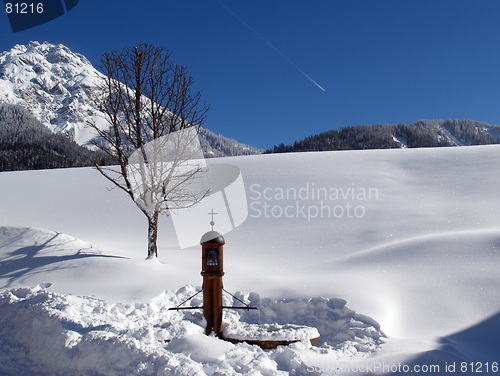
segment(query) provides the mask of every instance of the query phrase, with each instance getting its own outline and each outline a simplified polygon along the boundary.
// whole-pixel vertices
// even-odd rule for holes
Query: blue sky
[[[282,142],[286,144],[323,131],[360,124],[412,122],[421,119],[469,118],[500,125],[500,2],[496,0],[466,1],[414,0],[175,0],[107,1],[80,0],[79,4],[64,16],[29,30],[12,33],[5,13],[0,18],[0,50],[8,50],[14,45],[36,40],[63,44],[84,55],[95,65],[103,52],[146,42],[166,47],[173,52],[173,60],[188,67],[204,100],[211,107],[205,127],[213,131],[257,147],[269,148]]]

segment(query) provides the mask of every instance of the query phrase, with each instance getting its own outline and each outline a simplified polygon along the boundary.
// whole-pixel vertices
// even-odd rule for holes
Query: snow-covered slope
[[[61,133],[72,138],[80,145],[86,145],[94,137],[94,133],[87,125],[88,121],[94,121],[102,127],[108,126],[103,115],[93,107],[91,97],[92,91],[102,76],[83,55],[73,52],[62,44],[55,45],[48,43],[31,42],[27,45],[16,45],[10,51],[6,51],[0,54],[0,101],[25,106],[34,116],[55,133]],[[262,151],[206,131],[200,135],[202,143],[206,144],[207,156],[217,156],[255,154]]]
[[[413,367],[436,366],[430,374],[475,374],[469,368],[482,366],[482,374],[498,375],[500,291],[500,206],[498,161],[500,145],[474,147],[283,154],[214,159],[210,163],[231,163],[239,167],[245,183],[249,217],[238,229],[225,235],[224,287],[261,310],[260,317],[226,312],[224,322],[294,324],[315,326],[321,334],[319,346],[307,347],[305,343],[266,352],[244,344],[234,345],[197,334],[202,326],[198,314],[167,314],[166,308],[179,303],[201,284],[200,268],[201,246],[179,250],[170,217],[161,217],[159,244],[160,263],[146,262],[146,221],[127,196],[118,190],[107,191],[108,183],[92,169],[78,169],[0,173],[0,280],[1,296],[0,355],[0,370],[6,374],[34,374],[122,374],[166,375],[173,374],[354,375],[383,373],[382,365],[392,373],[409,374]],[[174,339],[167,346],[159,340],[173,335]],[[49,359],[45,349],[53,348],[54,360]],[[467,362],[468,372],[461,372],[462,362]],[[456,372],[445,371],[454,363]],[[389,338],[383,343],[382,332]]]

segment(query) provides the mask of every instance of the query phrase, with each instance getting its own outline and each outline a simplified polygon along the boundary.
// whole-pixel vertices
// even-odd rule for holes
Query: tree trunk
[[[157,258],[157,246],[158,224],[158,218],[159,214],[160,213],[156,212],[152,215],[148,217],[148,258],[153,256]]]

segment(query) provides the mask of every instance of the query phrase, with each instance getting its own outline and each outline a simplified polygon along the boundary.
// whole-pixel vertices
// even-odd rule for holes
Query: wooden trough
[[[279,346],[285,346],[289,345],[293,343],[300,342],[300,340],[257,340],[235,339],[224,337],[222,339],[235,344],[244,342],[252,345],[256,345],[264,349],[275,349]],[[319,338],[320,337],[310,339],[311,345],[314,345]]]
[[[264,349],[274,349],[280,346],[284,346],[302,341],[309,342],[314,345],[319,338],[319,333],[316,328],[301,325],[289,324],[281,325],[276,323],[272,324],[255,324],[243,322],[225,326],[224,330],[220,338],[233,343],[239,343],[244,342],[252,345],[256,345]]]

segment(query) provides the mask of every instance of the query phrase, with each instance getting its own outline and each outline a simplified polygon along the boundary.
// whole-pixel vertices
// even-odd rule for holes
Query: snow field
[[[477,147],[290,154],[217,159],[208,162],[238,165],[245,183],[249,211],[247,220],[236,230],[224,235],[224,288],[259,308],[260,317],[253,312],[225,312],[225,322],[242,324],[304,325],[317,328],[321,336],[316,346],[308,347],[303,342],[268,352],[245,344],[233,345],[202,335],[201,312],[170,316],[172,327],[146,317],[161,296],[172,296],[170,303],[177,304],[200,284],[201,246],[180,250],[170,217],[161,217],[159,240],[159,262],[146,261],[146,220],[130,200],[118,190],[108,191],[109,185],[92,169],[51,170],[0,174],[0,276],[2,332],[0,363],[4,374],[83,374],[208,374],[356,375],[341,364],[353,367],[384,362],[389,365],[464,362],[498,362],[500,327],[498,320],[500,309],[500,212],[498,146]],[[41,360],[26,350],[32,338],[57,344],[64,370],[45,358]],[[55,297],[91,317],[101,317],[88,327],[78,319],[59,316],[48,309]],[[332,215],[326,210],[311,218],[302,211],[333,207],[363,207],[364,216]],[[119,324],[108,314],[100,315],[96,305],[106,312],[114,305],[134,313]],[[24,322],[48,321],[44,327],[57,328],[41,335],[27,329],[41,326],[25,325],[23,331],[16,328]],[[182,333],[167,344],[152,348],[159,334]],[[285,192],[303,192],[299,198],[279,196]],[[334,193],[351,191],[356,194],[335,199]],[[109,352],[116,365],[98,357]],[[39,302],[36,310],[22,311],[22,307]],[[371,197],[361,194],[373,188],[379,193]],[[18,310],[25,313],[25,320],[16,321]],[[327,189],[328,197],[318,197],[317,193]],[[262,209],[266,205],[270,208],[267,217]],[[88,355],[86,363],[78,361]],[[495,375],[491,369],[483,374]]]

